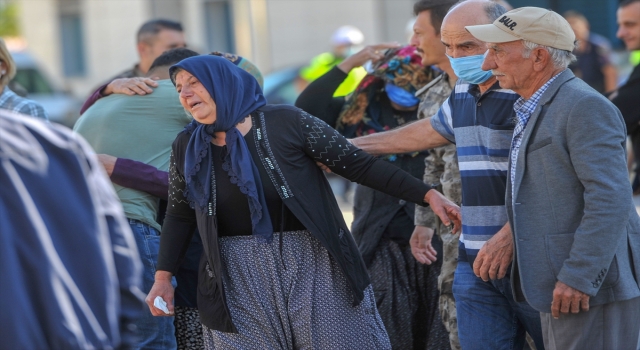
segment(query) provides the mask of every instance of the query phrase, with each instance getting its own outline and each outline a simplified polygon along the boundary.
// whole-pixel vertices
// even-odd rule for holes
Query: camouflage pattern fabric
[[[441,273],[438,278],[438,288],[440,292],[439,307],[443,322],[448,332],[452,350],[461,349],[458,338],[456,309],[452,289],[454,273],[457,265],[459,235],[453,235],[442,223],[429,207],[416,206],[415,225],[433,228],[443,242],[443,249]],[[449,144],[429,151],[429,155],[425,159],[425,171],[423,179],[425,183],[435,187],[447,197],[460,206],[461,200],[461,184],[455,145]],[[421,99],[419,108],[418,119],[425,119],[435,115],[440,107],[450,95],[452,90],[447,75],[443,74],[418,91],[415,95]]]
[[[457,319],[457,313],[456,309],[455,300],[452,293],[448,293],[444,294],[441,294],[439,300],[439,309],[442,319],[445,328],[449,334],[449,338],[450,344],[452,350],[460,350],[461,346],[458,338]]]

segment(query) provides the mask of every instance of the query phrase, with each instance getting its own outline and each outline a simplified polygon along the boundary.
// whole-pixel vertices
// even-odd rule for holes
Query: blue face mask
[[[458,78],[473,84],[479,84],[488,80],[492,75],[491,71],[484,71],[480,68],[485,58],[485,54],[478,55],[456,58],[451,57],[447,55],[447,56],[454,71]]]
[[[385,88],[386,92],[390,100],[396,104],[402,107],[408,108],[413,107],[419,104],[420,100],[414,96],[414,95],[407,91],[390,83],[386,83]]]

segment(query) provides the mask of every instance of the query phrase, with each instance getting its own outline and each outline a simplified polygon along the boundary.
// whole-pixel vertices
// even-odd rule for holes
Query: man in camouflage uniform
[[[421,99],[418,114],[419,119],[429,118],[434,115],[449,96],[457,79],[445,54],[445,48],[440,41],[440,25],[450,6],[454,4],[455,0],[421,0],[414,4],[414,13],[417,17],[411,44],[417,47],[423,58],[422,65],[435,65],[446,72],[418,91],[415,96]],[[423,264],[430,264],[437,259],[435,251],[431,245],[431,239],[435,230],[443,243],[443,251],[441,272],[438,278],[438,288],[440,292],[439,309],[444,324],[449,334],[451,349],[461,349],[458,337],[456,309],[452,289],[454,273],[457,265],[458,249],[458,235],[453,235],[450,228],[445,227],[429,207],[416,206],[415,219],[416,227],[410,241],[414,257]],[[455,144],[449,144],[430,150],[425,160],[424,182],[438,188],[444,195],[460,206],[461,200],[461,185]]]
[[[443,251],[441,272],[438,278],[438,288],[440,292],[439,307],[442,318],[449,335],[452,349],[461,349],[458,338],[456,310],[452,289],[454,273],[457,265],[458,249],[458,235],[451,234],[451,229],[443,224],[429,207],[416,206],[415,222],[416,228],[412,237],[412,249],[414,240],[418,241],[418,235],[422,232],[432,238],[435,230],[443,243]],[[460,206],[461,200],[461,186],[457,158],[456,147],[453,143],[430,150],[425,160],[425,173],[423,179],[426,183],[439,189],[448,198]],[[418,117],[421,119],[430,117],[436,113],[440,106],[451,93],[450,79],[455,83],[455,78],[452,79],[445,73],[416,93],[421,100]]]

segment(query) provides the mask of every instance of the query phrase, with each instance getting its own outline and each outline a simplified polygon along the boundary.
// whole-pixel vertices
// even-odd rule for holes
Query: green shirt
[[[168,170],[171,146],[177,135],[192,119],[185,111],[179,101],[179,96],[170,80],[161,80],[151,94],[142,96],[138,95],[131,96],[118,94],[111,95],[99,100],[84,113],[75,125],[74,130],[85,138],[98,154],[102,153],[121,158],[133,159],[155,167],[164,171]],[[159,199],[153,195],[114,184],[116,190],[127,218],[139,220],[159,230],[160,226],[156,221]]]

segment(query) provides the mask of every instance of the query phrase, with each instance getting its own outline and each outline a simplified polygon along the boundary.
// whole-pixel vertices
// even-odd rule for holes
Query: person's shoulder
[[[460,78],[458,78],[454,86],[453,91],[454,93],[459,94],[467,94],[471,85],[472,84]]]
[[[94,126],[94,123],[98,123],[108,119],[109,116],[114,115],[112,111],[122,111],[126,108],[124,97],[127,95],[114,94],[106,96],[99,99],[85,111],[79,117],[74,126],[75,131],[88,127],[90,128]]]
[[[43,106],[39,103],[35,101],[21,97],[17,96],[17,99],[20,99],[21,106],[18,112],[24,114],[30,115],[36,117],[46,119],[46,112]]]
[[[603,95],[591,87],[581,79],[574,78],[566,81],[559,87],[556,95],[551,102],[564,108],[571,108],[571,113],[565,113],[566,117],[570,114],[578,115],[593,114],[619,115],[619,111],[612,102]]]
[[[303,110],[292,105],[267,105],[260,108],[259,111],[263,113],[258,123],[265,123],[267,129],[271,129],[273,131],[269,135],[298,133],[300,130],[300,126],[311,121],[316,122],[320,121],[320,119],[315,118]]]
[[[280,104],[270,104],[259,108],[259,111],[263,113],[265,117],[269,119],[274,118],[279,118],[281,121],[283,118],[298,119],[303,112],[303,110],[299,108],[292,105]]]
[[[558,89],[558,93],[561,94],[578,97],[577,98],[564,102],[575,104],[579,102],[577,101],[583,97],[589,99],[593,99],[597,100],[608,101],[606,97],[594,89],[581,79],[575,78],[565,81]]]
[[[156,90],[166,92],[168,93],[169,91],[177,96],[178,96],[175,86],[170,79],[160,79],[162,80],[157,80],[158,85],[155,89],[154,87],[154,93],[155,91]],[[147,96],[151,96],[154,94],[150,94],[148,95],[144,95]]]
[[[420,98],[424,97],[427,91],[440,90],[445,90],[447,87],[449,91],[451,90],[446,73],[444,73],[439,75],[432,80],[416,91],[415,96]]]
[[[640,81],[640,64],[639,64],[637,65],[636,65],[631,73],[627,82],[625,85],[632,83],[636,83]]]
[[[186,128],[184,129],[178,133],[173,143],[173,148],[176,150],[186,150],[186,148],[192,134],[192,133],[187,131]]]
[[[14,92],[7,86],[3,90],[2,94],[3,106],[5,108],[21,114],[28,115],[46,120],[48,120],[47,114],[43,106],[39,103],[33,100],[28,99],[19,95]]]

